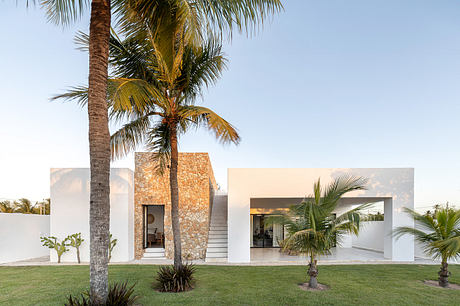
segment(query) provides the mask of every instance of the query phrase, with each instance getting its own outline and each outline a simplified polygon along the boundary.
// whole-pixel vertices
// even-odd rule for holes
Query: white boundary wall
[[[361,176],[369,179],[367,190],[357,191],[347,194],[345,198],[352,198],[356,200],[369,198],[375,201],[384,201],[384,211],[385,217],[384,226],[385,230],[384,241],[384,257],[394,261],[414,261],[414,247],[413,237],[405,236],[397,240],[391,236],[392,230],[399,226],[408,226],[413,227],[414,221],[403,211],[404,207],[414,209],[414,169],[410,168],[326,168],[320,169],[310,168],[230,168],[228,174],[228,261],[236,263],[241,262],[250,262],[250,198],[300,198],[312,193],[313,183],[320,177],[322,184],[326,185],[331,182],[334,178],[345,175]]]
[[[51,169],[51,200],[52,204],[50,226],[51,235],[63,240],[68,235],[80,232],[84,241],[81,247],[81,262],[89,262],[89,244],[90,240],[89,229],[89,204],[90,172],[88,168],[62,168],[60,169]],[[110,178],[110,199],[111,203],[110,212],[110,232],[118,241],[113,251],[111,262],[122,262],[134,259],[134,176],[132,170],[124,168],[112,168]],[[76,253],[74,248],[70,247],[68,252],[61,257],[61,262],[76,262]],[[57,262],[57,256],[55,250],[50,250],[50,261]]]
[[[382,252],[384,251],[384,221],[369,221],[367,222],[363,222],[360,226],[360,230],[358,236],[352,236],[352,246],[365,249]]]
[[[42,246],[40,239],[40,236],[45,236],[49,234],[50,226],[50,216],[46,215],[11,213],[0,213],[0,263],[4,263],[18,261],[45,256],[49,254],[48,248]]]

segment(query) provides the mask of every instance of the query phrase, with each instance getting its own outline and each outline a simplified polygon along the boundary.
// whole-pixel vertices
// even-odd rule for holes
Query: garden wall
[[[18,261],[45,256],[49,255],[49,250],[41,245],[40,236],[47,235],[49,234],[50,226],[50,216],[48,215],[25,214],[15,213],[0,213],[0,263],[4,263]]]
[[[382,252],[384,251],[384,221],[370,221],[368,222],[364,222],[361,224],[362,228],[361,228],[358,236],[352,236],[352,243],[353,247],[355,247],[377,251]]]
[[[89,261],[89,244],[90,240],[89,229],[89,208],[90,170],[86,168],[62,168],[58,169],[51,169],[51,201],[52,205],[51,212],[50,229],[51,235],[55,236],[61,240],[71,234],[80,232],[84,241],[81,247],[81,259],[84,263]],[[112,262],[122,262],[132,260],[134,256],[134,174],[130,169],[116,168],[111,168],[110,179],[110,232],[118,241],[112,253]],[[66,262],[76,262],[76,252],[74,248],[70,247],[68,252],[62,256],[61,261]],[[50,251],[50,261],[57,262],[57,256],[55,250]]]

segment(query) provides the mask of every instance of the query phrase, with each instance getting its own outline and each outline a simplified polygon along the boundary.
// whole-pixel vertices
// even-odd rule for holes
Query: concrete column
[[[384,199],[384,204],[384,257],[393,261],[414,261],[414,240],[412,236],[406,235],[398,239],[393,236],[393,232],[397,227],[402,226],[414,227],[413,219],[406,213],[405,213],[403,208],[406,207],[413,209],[414,205],[413,202],[413,198],[402,201],[397,198]]]

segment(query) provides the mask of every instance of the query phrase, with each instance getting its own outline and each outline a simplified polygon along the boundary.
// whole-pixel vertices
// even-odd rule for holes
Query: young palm
[[[309,257],[309,267],[308,272],[310,288],[316,288],[318,271],[317,266],[317,259],[319,255],[330,255],[332,246],[339,245],[344,235],[351,234],[357,235],[360,227],[360,211],[370,205],[368,204],[363,204],[336,217],[333,213],[336,209],[341,198],[347,193],[352,191],[365,189],[366,180],[360,177],[341,177],[336,179],[323,190],[319,179],[314,185],[313,195],[309,198],[305,198],[300,204],[291,206],[287,214],[270,217],[268,222],[284,224],[289,236],[284,240],[284,250],[291,250],[305,254]]]
[[[415,221],[416,227],[398,227],[394,233],[395,237],[399,238],[404,235],[410,235],[414,236],[415,240],[424,246],[425,253],[435,259],[441,259],[441,268],[439,273],[439,285],[442,287],[449,287],[448,277],[450,273],[448,270],[448,260],[454,258],[460,257],[460,210],[455,210],[447,207],[438,207],[433,214],[420,214],[410,209],[405,208],[406,213],[410,214]]]

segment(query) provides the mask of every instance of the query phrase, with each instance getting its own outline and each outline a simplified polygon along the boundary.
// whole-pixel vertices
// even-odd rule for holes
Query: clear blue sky
[[[266,24],[262,32],[252,39],[239,35],[225,49],[230,61],[229,68],[218,85],[210,89],[200,103],[211,107],[239,128],[242,138],[241,146],[221,146],[206,132],[198,131],[181,138],[181,151],[209,151],[217,179],[221,185],[226,186],[226,169],[230,167],[414,167],[416,175],[416,206],[422,207],[445,201],[460,204],[460,1],[406,0],[324,0],[320,1],[285,1],[285,11]],[[89,167],[86,111],[70,103],[49,102],[50,97],[71,85],[87,84],[87,54],[77,51],[73,42],[75,31],[88,29],[88,16],[74,26],[63,29],[46,22],[43,12],[36,8],[25,9],[22,3],[3,0],[0,4],[0,89],[1,93],[0,148],[0,198],[28,197],[37,200],[49,196],[49,167]],[[113,165],[133,167],[133,161],[130,157]],[[312,186],[305,186],[308,193]]]

